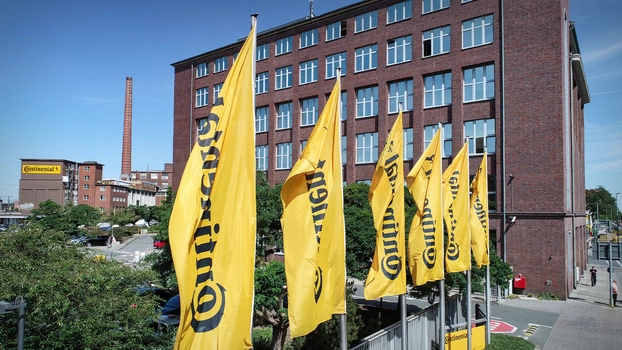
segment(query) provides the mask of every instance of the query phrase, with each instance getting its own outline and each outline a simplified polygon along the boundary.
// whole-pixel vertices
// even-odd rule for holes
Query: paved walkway
[[[618,299],[618,306],[614,308],[609,307],[609,279],[606,266],[597,266],[597,286],[591,287],[590,274],[586,271],[567,301],[546,301],[530,299],[506,299],[502,305],[557,313],[560,315],[552,330],[542,350],[595,349],[622,349],[622,301]],[[622,285],[619,280],[618,286]]]

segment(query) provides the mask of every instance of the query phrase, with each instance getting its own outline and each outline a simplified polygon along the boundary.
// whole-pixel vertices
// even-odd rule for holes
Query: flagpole
[[[347,322],[346,318],[347,312],[347,307],[344,305],[344,309],[346,313],[339,315],[340,331],[340,350],[347,350]],[[338,131],[338,135],[339,149],[342,149],[341,145],[342,135],[341,124],[342,126],[341,117],[341,110],[342,112],[341,103],[341,84],[339,87],[338,101],[337,105],[339,106],[337,115]],[[341,70],[340,68],[336,68],[336,75],[339,82],[340,82]],[[343,181],[340,187],[341,189],[342,204],[343,202]],[[339,152],[339,163],[343,168],[341,156],[341,152]],[[344,289],[344,304],[346,303],[346,297],[347,293],[346,289]],[[344,242],[344,248],[345,246],[345,226],[344,228],[343,236]],[[347,278],[344,274],[344,279],[346,279],[346,287],[347,285]],[[345,264],[345,258],[344,260],[344,266]]]
[[[490,344],[491,340],[490,329],[490,319],[491,315],[490,312],[491,308],[490,301],[490,292],[491,294],[490,285],[491,280],[490,277],[490,259],[489,238],[486,234],[487,241],[485,242],[486,246],[486,251],[488,259],[488,263],[486,266],[485,296],[486,300],[486,345]],[[487,147],[485,147],[484,151],[484,161],[486,165],[485,169],[488,169],[487,164]],[[488,196],[488,178],[487,173],[483,175],[486,176],[486,191],[485,196]],[[489,207],[485,207],[487,222],[488,220]],[[488,203],[488,201],[485,202]]]
[[[439,284],[440,296],[440,305],[439,309],[440,315],[440,329],[439,350],[445,350],[445,332],[446,334],[445,325],[445,277],[444,246],[444,232],[441,236],[441,241],[442,253],[440,254],[441,258],[440,260],[443,267],[442,269],[443,273],[443,279],[441,279]],[[440,140],[444,140],[443,130],[442,123],[438,124],[440,135]],[[444,231],[444,217],[445,216],[441,215],[441,221],[442,219],[441,228],[442,226]],[[443,197],[441,191],[440,200],[441,204],[441,208],[443,208]],[[439,176],[441,176],[441,184],[442,182],[442,161],[441,164],[441,170]],[[437,156],[441,156],[440,154]]]
[[[472,303],[471,296],[472,292],[471,281],[472,276],[471,273],[471,264],[469,264],[469,268],[467,271],[467,332],[467,349],[470,350],[472,349],[472,316],[471,318],[472,312]],[[467,171],[466,175],[470,174],[470,165],[468,151],[466,153],[467,160],[466,165],[467,163]],[[471,236],[470,225],[469,228],[469,244],[471,241]],[[466,144],[468,139],[466,139],[464,143]],[[472,209],[469,205],[469,210],[473,210]],[[470,263],[471,258],[468,262]],[[470,253],[470,246],[469,251]]]
[[[401,325],[401,340],[402,350],[407,350],[407,313],[406,296],[406,292],[405,292],[399,296],[399,300],[401,305],[400,311]],[[402,102],[398,102],[398,111],[401,115],[402,111]],[[403,137],[403,133],[401,136]]]

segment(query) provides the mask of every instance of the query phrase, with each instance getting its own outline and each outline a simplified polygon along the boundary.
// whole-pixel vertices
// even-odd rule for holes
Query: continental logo
[[[436,230],[435,217],[436,215],[430,207],[429,199],[426,197],[424,201],[422,216],[422,222],[421,222],[425,246],[422,256],[424,263],[428,269],[432,269],[435,265],[437,256],[436,245]],[[429,181],[435,160],[435,155],[426,157],[423,168],[425,174]]]
[[[391,280],[396,280],[402,269],[402,260],[400,257],[399,247],[397,238],[399,233],[399,224],[395,218],[395,213],[393,201],[395,194],[395,189],[398,172],[398,165],[399,153],[386,160],[383,168],[389,180],[391,188],[391,201],[387,207],[383,216],[382,235],[382,240],[384,255],[381,261],[381,270],[385,277]]]
[[[213,269],[213,257],[220,231],[220,225],[213,220],[211,213],[212,204],[211,197],[211,192],[220,156],[220,151],[217,143],[223,132],[218,129],[220,117],[212,112],[208,117],[198,136],[197,142],[203,162],[202,171],[200,204],[202,211],[200,222],[194,233],[194,248],[196,255],[196,278],[191,305],[191,326],[196,333],[205,333],[217,328],[223,316],[226,303],[226,289],[220,284],[216,282]],[[223,105],[223,98],[218,98],[214,106]]]
[[[454,214],[453,201],[448,210],[449,220],[447,224],[449,231],[448,243],[446,251],[447,253],[447,259],[451,261],[457,261],[460,257],[460,248],[455,239],[455,232],[457,224],[457,219]],[[449,184],[453,200],[455,200],[459,191],[459,181],[460,171],[456,170],[449,179]]]
[[[323,170],[326,160],[319,160],[315,172],[310,174],[305,175],[306,182],[309,195],[308,198],[311,208],[312,217],[316,238],[318,253],[320,248],[321,235],[323,222],[328,208],[328,199],[329,193],[325,179],[325,175]],[[315,274],[314,289],[314,295],[316,304],[319,300],[323,291],[323,276],[321,267],[317,266]]]
[[[55,165],[22,165],[22,173],[25,174],[61,174],[61,166]]]

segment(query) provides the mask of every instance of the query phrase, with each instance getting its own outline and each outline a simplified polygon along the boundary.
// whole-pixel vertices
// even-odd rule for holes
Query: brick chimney
[[[127,77],[126,80],[125,99],[124,118],[123,138],[122,153],[121,176],[121,180],[130,180],[131,166],[132,137],[132,77]]]

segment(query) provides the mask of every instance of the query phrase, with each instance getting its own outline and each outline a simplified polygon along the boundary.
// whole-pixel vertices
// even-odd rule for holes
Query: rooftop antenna
[[[310,14],[309,18],[313,18],[315,16],[313,10],[313,4],[314,0],[309,0],[310,4],[309,8]]]

